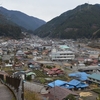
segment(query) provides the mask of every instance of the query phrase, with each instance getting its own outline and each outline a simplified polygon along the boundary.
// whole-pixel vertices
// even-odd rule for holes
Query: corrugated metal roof
[[[54,81],[48,84],[48,86],[52,87],[64,85],[68,83],[67,81],[57,80],[55,81]]]
[[[74,73],[71,73],[67,76],[74,77],[75,77],[82,81],[87,80],[87,78],[88,74],[84,72],[78,72]]]
[[[27,73],[26,72],[26,76],[33,75],[37,75],[35,73],[31,72]]]
[[[95,80],[100,80],[100,73],[94,73],[90,75],[87,76],[90,78],[97,79]]]
[[[82,82],[79,81],[74,79],[69,82],[68,83],[69,85],[76,86]]]

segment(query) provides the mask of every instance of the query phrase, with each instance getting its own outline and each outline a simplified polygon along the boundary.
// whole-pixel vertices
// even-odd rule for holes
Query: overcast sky
[[[31,16],[38,17],[36,18],[42,19],[46,21],[48,21],[57,16],[58,16],[64,12],[75,8],[77,6],[85,3],[94,4],[98,4],[96,3],[100,4],[100,0],[88,0],[90,1],[86,0],[0,0],[1,7],[2,5],[3,7],[8,9],[9,10],[15,10],[23,12],[26,14],[30,15]]]

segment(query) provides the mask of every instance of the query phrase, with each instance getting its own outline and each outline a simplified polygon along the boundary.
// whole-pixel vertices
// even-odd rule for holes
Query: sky
[[[65,12],[69,10],[73,9],[79,5],[86,3],[93,4],[98,4],[96,3],[100,4],[100,0],[88,0],[90,1],[86,0],[0,0],[0,6],[1,6],[9,10],[15,10],[20,11],[30,16],[36,17],[43,20],[47,22],[48,21],[49,21],[55,17],[56,17]]]

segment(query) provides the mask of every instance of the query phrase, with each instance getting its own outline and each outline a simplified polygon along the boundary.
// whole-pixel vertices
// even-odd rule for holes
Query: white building
[[[51,54],[50,52],[50,56],[49,54],[51,60],[73,60],[75,57],[74,52],[70,51],[68,47],[68,49],[63,49],[65,48],[61,49],[62,48],[58,49],[54,48],[53,50],[52,48]],[[60,47],[61,47],[61,46],[60,45]]]

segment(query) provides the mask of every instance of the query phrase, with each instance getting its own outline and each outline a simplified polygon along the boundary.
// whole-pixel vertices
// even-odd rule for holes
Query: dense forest
[[[7,24],[5,25],[0,25],[0,36],[10,37],[12,38],[19,39],[17,38],[22,38],[21,31],[21,29],[19,27]]]
[[[0,14],[0,36],[3,36],[17,39],[24,37],[23,36],[21,33],[21,28],[17,25],[7,19],[7,18]]]
[[[93,5],[88,4],[84,4],[82,5],[81,5],[72,10],[70,10],[64,13],[48,22],[44,25],[34,31],[34,34],[39,36],[42,37],[47,37],[58,38],[67,39],[74,38],[72,39],[83,38],[90,38],[88,39],[95,38],[100,38],[100,6],[99,4]]]

